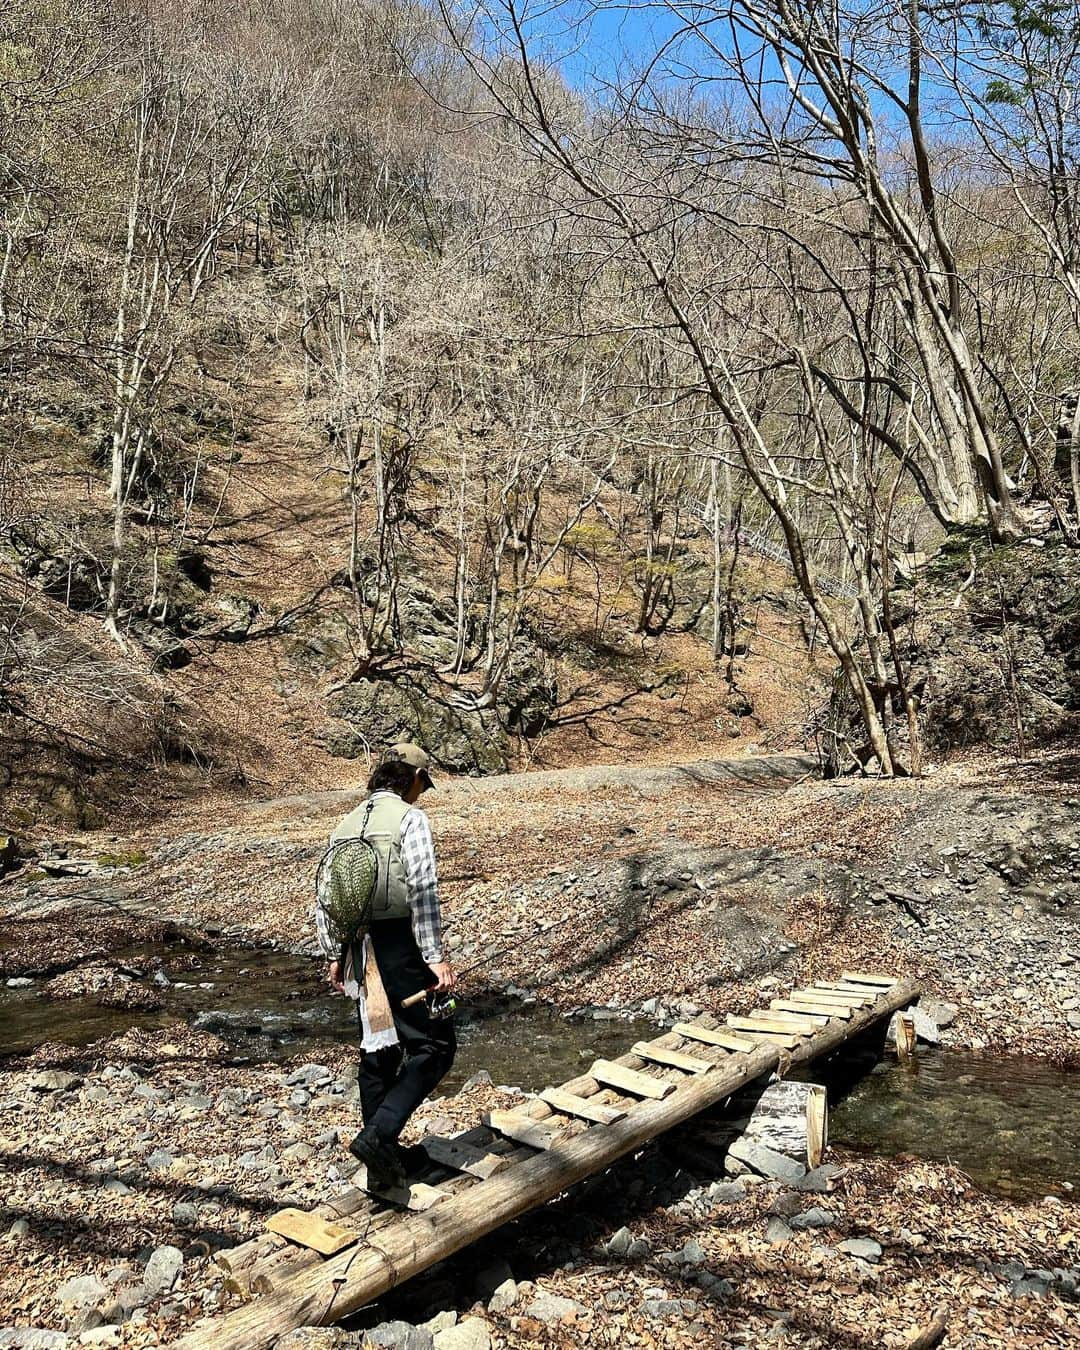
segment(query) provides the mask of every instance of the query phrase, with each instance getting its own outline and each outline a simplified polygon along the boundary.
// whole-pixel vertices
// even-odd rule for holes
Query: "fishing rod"
[[[516,937],[480,960],[462,970],[456,978],[461,979],[484,967],[512,948],[526,948],[536,939],[573,921],[581,920],[580,911],[536,927],[523,937]],[[458,1006],[452,994],[447,993],[440,999],[434,999],[430,1014],[437,1019],[451,1017]],[[436,993],[432,987],[420,990],[404,999],[401,1004],[402,1009],[415,1006]],[[595,905],[588,908],[585,913],[594,912],[600,907]],[[605,910],[605,915],[610,914],[615,907],[611,906]]]

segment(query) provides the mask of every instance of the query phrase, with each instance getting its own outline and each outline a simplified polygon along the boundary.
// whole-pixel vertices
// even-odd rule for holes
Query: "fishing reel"
[[[429,1017],[434,1021],[440,1021],[447,1020],[453,1017],[458,1007],[458,1001],[452,993],[433,990],[421,990],[402,1001],[402,1008],[408,1008],[426,1000],[428,1008]]]
[[[441,1021],[451,1019],[457,1010],[458,1004],[456,997],[451,993],[446,992],[442,993],[432,991],[427,997],[429,1017],[434,1021]]]

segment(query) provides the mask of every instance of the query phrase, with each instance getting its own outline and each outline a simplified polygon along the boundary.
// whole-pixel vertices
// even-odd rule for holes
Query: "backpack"
[[[350,837],[333,842],[322,858],[316,876],[316,901],[326,917],[329,933],[335,944],[344,947],[360,943],[368,930],[379,879],[379,861],[377,852],[365,838]]]

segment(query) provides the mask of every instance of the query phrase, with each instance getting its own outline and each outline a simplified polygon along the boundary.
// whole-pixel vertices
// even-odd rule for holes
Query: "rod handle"
[[[401,1008],[409,1008],[418,1004],[423,1001],[427,996],[430,990],[422,989],[402,1000]]]

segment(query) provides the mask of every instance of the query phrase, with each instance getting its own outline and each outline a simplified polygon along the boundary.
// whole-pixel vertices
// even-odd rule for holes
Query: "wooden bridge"
[[[226,1276],[226,1288],[247,1301],[225,1315],[196,1324],[179,1344],[185,1350],[211,1346],[218,1350],[260,1350],[295,1326],[331,1324],[511,1220],[539,1206],[703,1110],[722,1104],[745,1084],[831,1052],[918,998],[915,981],[846,971],[840,978],[803,987],[744,1017],[730,1015],[722,1025],[709,1016],[683,1023],[615,1060],[596,1060],[588,1074],[546,1091],[517,1111],[492,1111],[477,1128],[451,1139],[430,1136],[423,1141],[433,1165],[409,1191],[377,1199],[363,1189],[351,1188],[312,1215],[289,1209],[270,1219],[267,1233],[216,1257]]]

